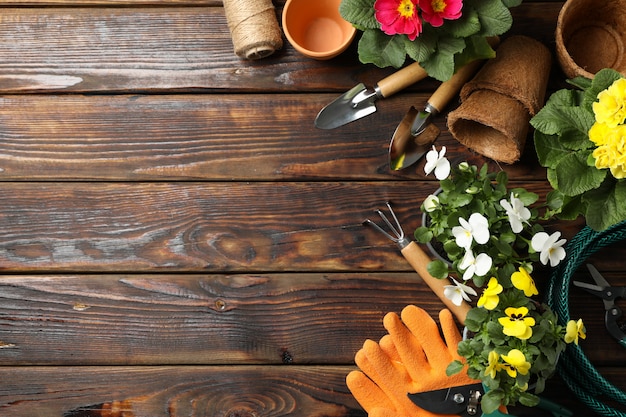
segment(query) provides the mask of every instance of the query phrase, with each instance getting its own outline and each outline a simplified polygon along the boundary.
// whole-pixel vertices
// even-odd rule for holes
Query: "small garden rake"
[[[392,241],[397,244],[401,253],[408,262],[422,279],[456,317],[460,323],[464,325],[466,316],[471,307],[469,304],[464,301],[458,306],[444,295],[445,286],[449,284],[448,279],[439,279],[432,276],[427,270],[427,266],[431,260],[415,241],[412,241],[407,238],[389,202],[386,205],[394,221],[395,225],[391,223],[388,217],[379,209],[375,211],[381,218],[389,230],[389,232],[384,229],[370,219],[366,219],[363,223],[372,226]]]

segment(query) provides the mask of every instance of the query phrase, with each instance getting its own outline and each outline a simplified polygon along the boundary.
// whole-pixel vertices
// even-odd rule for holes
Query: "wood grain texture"
[[[347,389],[344,380],[351,367],[245,366],[217,367],[194,366],[188,367],[38,367],[0,369],[3,385],[13,394],[9,397],[0,392],[0,412],[3,416],[26,417],[190,417],[195,416],[260,417],[297,415],[308,409],[305,415],[323,417],[364,417],[365,415]]]
[[[365,340],[384,336],[383,315],[415,303],[435,316],[442,305],[417,276],[392,242],[361,222],[366,218],[378,220],[374,211],[390,200],[407,234],[420,224],[419,203],[438,186],[433,177],[424,177],[423,162],[400,172],[389,172],[387,152],[392,133],[410,106],[422,107],[439,83],[429,78],[377,104],[378,111],[370,117],[335,130],[320,131],[312,123],[321,107],[361,81],[370,87],[394,71],[358,63],[356,42],[340,58],[317,62],[297,54],[289,44],[269,58],[253,62],[236,58],[220,0],[0,0],[0,269],[0,417],[366,417],[344,383],[356,353]],[[571,289],[572,316],[584,318],[589,336],[583,343],[586,354],[612,382],[626,389],[623,352],[604,328],[602,302],[578,289]],[[446,130],[445,112],[434,121],[442,132],[437,144],[446,146],[452,162],[464,160],[508,171],[512,182],[545,196],[550,189],[537,162],[530,135],[521,163],[502,167],[462,148]],[[508,35],[523,34],[537,38],[553,49],[556,18],[563,1],[527,1],[513,10],[514,24]],[[590,258],[613,284],[622,284],[625,248],[619,243]],[[557,378],[550,381],[545,395],[574,410],[576,416],[592,415]],[[581,222],[547,224],[569,239],[583,226]],[[545,287],[550,271],[539,267],[533,275],[540,288]],[[551,91],[565,83],[555,63],[550,82]],[[516,407],[513,415],[541,417],[548,414]],[[279,18],[284,0],[274,1]],[[582,272],[575,279],[589,280]]]
[[[335,273],[331,274],[277,273],[273,274],[196,275],[74,275],[4,276],[0,278],[0,365],[175,365],[282,364],[297,365],[324,364],[329,365],[352,364],[356,352],[366,339],[378,340],[386,333],[381,320],[389,312],[400,312],[406,305],[415,304],[426,310],[434,317],[444,306],[415,273]],[[624,355],[604,328],[602,303],[584,302],[586,293],[572,288],[572,317],[583,319],[589,329],[589,340],[581,342],[589,359],[599,366],[620,366]]]

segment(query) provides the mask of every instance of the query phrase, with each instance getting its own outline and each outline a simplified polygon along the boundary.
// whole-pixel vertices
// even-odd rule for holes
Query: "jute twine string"
[[[243,59],[255,60],[269,56],[282,47],[282,33],[279,27],[272,0],[223,0],[223,4],[229,29],[231,33],[235,54]]]

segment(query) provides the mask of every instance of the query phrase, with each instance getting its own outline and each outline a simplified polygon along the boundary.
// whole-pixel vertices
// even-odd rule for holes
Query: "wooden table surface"
[[[334,130],[317,130],[312,123],[319,109],[358,82],[371,86],[394,70],[359,64],[355,46],[331,61],[315,61],[299,55],[286,41],[283,50],[256,62],[236,57],[220,0],[1,0],[0,23],[0,280],[0,415],[13,417],[162,416],[267,417],[272,416],[353,417],[366,415],[345,386],[345,375],[354,368],[354,355],[366,338],[377,339],[385,333],[381,320],[384,314],[414,303],[434,314],[442,307],[389,240],[361,222],[390,200],[409,236],[420,223],[419,205],[436,187],[433,177],[424,178],[422,163],[399,172],[390,172],[387,157],[390,136],[410,105],[423,106],[438,83],[430,78],[377,104],[379,110],[368,118]],[[572,309],[585,319],[589,333],[583,349],[601,373],[626,388],[626,353],[604,330],[602,301],[572,289]],[[528,2],[513,10],[515,22],[509,34],[531,35],[553,49],[556,18],[563,2]],[[550,190],[529,139],[522,161],[505,168],[514,182],[544,195]],[[624,250],[613,248],[597,254],[593,261],[615,284],[624,283]],[[448,156],[481,164],[485,160],[459,145],[447,131],[444,113],[435,122],[443,131],[438,143],[448,147]],[[582,416],[591,415],[556,377],[544,393]],[[553,225],[570,239],[581,227],[580,221]],[[555,63],[550,87],[562,86],[564,77]],[[521,408],[516,415],[542,415]],[[276,2],[278,17],[284,2]]]

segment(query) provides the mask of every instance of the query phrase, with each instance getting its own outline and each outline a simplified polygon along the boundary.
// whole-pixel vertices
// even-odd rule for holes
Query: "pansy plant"
[[[485,414],[494,411],[501,405],[512,405],[518,402],[528,406],[536,405],[540,400],[536,395],[542,391],[546,381],[554,372],[559,355],[568,343],[578,343],[585,335],[582,321],[573,321],[561,327],[550,308],[531,299],[539,294],[532,273],[536,262],[553,267],[565,258],[564,240],[558,231],[547,233],[541,223],[556,214],[546,205],[538,205],[538,195],[521,188],[508,188],[508,175],[504,172],[490,173],[485,164],[482,169],[464,162],[452,168],[445,157],[445,149],[438,151],[435,147],[427,155],[426,174],[434,173],[439,181],[440,191],[427,197],[421,207],[423,212],[427,214],[428,222],[414,231],[417,241],[423,243],[438,243],[445,253],[439,253],[450,262],[435,260],[428,265],[429,272],[435,277],[450,280],[451,284],[446,286],[444,294],[456,304],[475,301],[476,306],[469,311],[465,323],[470,337],[459,343],[458,352],[466,360],[468,376],[483,381],[488,390],[481,403]],[[449,374],[464,370],[464,364],[457,360],[448,367]],[[534,387],[533,393],[528,389],[530,382]]]

